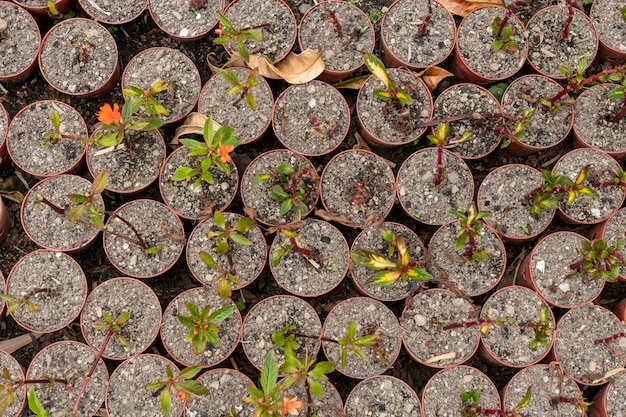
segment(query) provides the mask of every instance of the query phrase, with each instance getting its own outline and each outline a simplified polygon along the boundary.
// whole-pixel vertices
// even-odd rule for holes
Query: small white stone
[[[419,314],[414,317],[415,324],[418,326],[424,326],[426,323],[427,322],[426,317]]]
[[[542,274],[545,273],[545,261],[543,260],[539,260],[536,265],[536,269],[540,271]]]
[[[317,104],[315,98],[312,98],[309,102],[308,104],[310,108],[315,108]]]
[[[187,37],[189,33],[189,30],[186,28],[184,28],[180,30],[179,35],[179,36],[183,37]]]
[[[569,283],[563,282],[565,283],[561,283],[558,287],[561,291],[566,293],[566,292],[570,291],[570,288]]]
[[[590,363],[589,361],[588,367],[589,371],[593,372],[595,371],[597,367],[597,363],[595,361],[591,361]]]

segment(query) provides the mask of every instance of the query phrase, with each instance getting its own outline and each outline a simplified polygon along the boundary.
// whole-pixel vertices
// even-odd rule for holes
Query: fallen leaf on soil
[[[453,351],[448,353],[435,356],[428,359],[424,362],[428,364],[443,360],[450,359],[454,359],[456,356],[456,352]]]
[[[300,84],[308,82],[314,79],[322,73],[325,68],[325,64],[321,58],[321,54],[311,49],[308,49],[299,54],[291,53],[284,59],[275,65],[269,62],[264,56],[258,55],[251,55],[247,64],[250,69],[258,68],[261,75],[267,78],[276,79],[282,79],[291,84]]]
[[[357,141],[357,142],[353,147],[353,149],[360,149],[364,150],[371,151],[371,150],[369,146],[359,133],[355,131],[354,135]]]
[[[29,333],[27,334],[21,335],[11,339],[0,342],[0,350],[1,350],[9,354],[11,354],[17,350],[31,343],[37,339],[42,336],[42,333]]]
[[[315,211],[315,215],[326,221],[333,221],[341,223],[350,223],[350,222],[345,215],[337,213],[334,213],[326,210],[320,209],[316,209]]]
[[[435,90],[440,82],[444,79],[448,77],[454,76],[454,74],[442,68],[435,66],[430,66],[423,70],[414,74],[421,78],[427,86],[431,92]]]
[[[253,208],[245,207],[243,209],[245,215],[251,219],[254,220],[256,220],[256,213]]]
[[[337,88],[356,89],[360,89],[365,82],[370,78],[371,74],[367,74],[369,75],[365,75],[345,80],[332,84],[333,87]]]
[[[447,10],[451,13],[460,16],[464,17],[473,11],[479,8],[486,6],[498,5],[504,7],[504,0],[442,0],[438,2]]]
[[[621,367],[609,371],[604,374],[601,378],[596,379],[592,381],[593,385],[601,382],[604,381],[610,377],[615,375],[624,371],[626,369]]]
[[[170,145],[179,145],[179,138],[182,136],[187,136],[193,134],[203,135],[204,125],[207,117],[200,113],[196,112],[191,112],[185,119],[183,125],[176,129],[175,134],[173,138],[170,142]],[[213,122],[213,130],[216,131],[221,125],[214,121]]]
[[[23,194],[18,191],[6,191],[0,190],[0,196],[1,196],[7,199],[21,204],[23,202],[24,198]]]

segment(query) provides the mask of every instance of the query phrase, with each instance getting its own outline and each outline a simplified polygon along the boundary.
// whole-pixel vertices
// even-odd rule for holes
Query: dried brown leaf
[[[454,76],[454,74],[442,68],[435,66],[430,66],[423,70],[414,74],[421,78],[427,86],[431,92],[435,90],[440,82],[444,79],[448,77]]]
[[[464,17],[473,11],[479,8],[487,6],[491,6],[495,5],[504,7],[504,0],[478,0],[480,1],[472,0],[442,0],[438,2],[447,10],[452,14]]]
[[[186,136],[194,134],[203,135],[204,125],[207,117],[200,113],[196,112],[191,112],[185,119],[183,125],[176,129],[175,134],[173,138],[170,142],[170,145],[174,146],[179,145],[179,137]],[[221,125],[213,120],[213,130],[216,131]]]
[[[362,137],[359,133],[355,131],[354,135],[357,141],[357,142],[353,147],[353,149],[360,149],[364,150],[371,151],[371,149],[368,144]]]
[[[334,213],[326,210],[320,209],[316,209],[315,211],[315,215],[320,218],[327,221],[333,221],[341,223],[350,223],[350,222],[345,215],[337,213]]]
[[[448,353],[435,356],[424,361],[428,364],[443,360],[450,359],[454,359],[456,356],[456,352],[453,351]]]
[[[275,65],[269,62],[265,57],[258,55],[251,55],[247,66],[253,69],[258,68],[261,75],[267,78],[276,79],[282,79],[291,84],[300,84],[308,82],[314,79],[322,73],[325,68],[325,65],[319,52],[308,49],[299,54],[291,53],[284,59]]]
[[[251,218],[251,219],[256,221],[256,213],[254,209],[248,207],[244,207],[243,209],[245,216]]]
[[[371,73],[367,75],[365,75],[345,80],[332,84],[335,88],[357,89],[357,90],[361,88],[366,81],[371,77]]]

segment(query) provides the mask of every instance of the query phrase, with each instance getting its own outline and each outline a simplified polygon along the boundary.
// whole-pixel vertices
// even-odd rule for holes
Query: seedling
[[[611,123],[617,123],[622,117],[626,116],[626,76],[621,85],[617,87],[612,88],[608,93],[608,98],[615,100],[622,100],[622,106],[618,112],[608,121]]]
[[[77,416],[79,406],[88,384],[93,375],[102,356],[111,339],[116,340],[120,345],[125,346],[129,345],[128,341],[122,336],[120,334],[122,326],[129,320],[131,313],[126,311],[120,313],[114,321],[112,317],[109,313],[104,310],[102,310],[103,321],[92,323],[92,326],[95,330],[108,332],[99,351],[98,352],[90,369],[84,380],[75,402],[71,415],[73,417]]]
[[[275,348],[284,347],[285,352],[292,352],[298,350],[301,346],[301,344],[295,340],[296,335],[295,331],[297,326],[287,323],[285,323],[281,329],[277,332],[272,334],[272,338]]]
[[[325,394],[322,384],[318,381],[324,381],[328,380],[327,374],[329,374],[335,370],[334,366],[331,362],[327,361],[316,362],[316,357],[308,357],[308,349],[303,359],[298,359],[291,350],[285,349],[285,362],[280,369],[281,372],[289,374],[284,381],[283,388],[286,389],[295,383],[305,388],[307,393],[307,408],[306,415],[309,416],[311,407],[313,402],[313,395],[321,400],[324,398]]]
[[[573,20],[574,14],[573,4],[572,0],[566,0],[566,3],[568,11],[568,16],[564,25],[563,29],[559,35],[559,40],[562,41],[568,41],[570,36],[569,30]]]
[[[581,247],[577,249],[578,254],[582,257],[579,261],[573,263],[569,266],[574,272],[568,277],[575,277],[580,274],[596,279],[600,278],[610,282],[616,281],[620,274],[620,267],[626,265],[626,261],[621,253],[622,245],[622,240],[618,238],[615,245],[609,245],[604,239],[595,239],[591,241],[583,241]]]
[[[128,87],[123,89],[122,92],[125,96],[129,96],[133,108],[138,108],[145,105],[145,111],[148,116],[154,115],[159,116],[169,116],[169,111],[154,97],[159,93],[163,92],[168,88],[169,84],[168,82],[158,79],[152,83],[152,85],[146,90],[133,86]]]
[[[179,142],[190,150],[188,157],[200,156],[204,157],[199,164],[194,168],[184,166],[176,169],[172,177],[172,181],[183,181],[192,179],[197,177],[194,183],[194,188],[198,188],[203,181],[209,184],[214,184],[214,177],[210,170],[214,165],[220,170],[230,176],[231,171],[228,164],[232,161],[231,154],[235,148],[242,142],[232,137],[234,130],[231,126],[221,126],[215,132],[214,130],[212,117],[210,115],[204,123],[203,134],[203,142],[187,138],[181,138]]]
[[[365,206],[372,196],[372,191],[370,185],[374,177],[374,173],[371,164],[367,163],[365,167],[367,171],[367,175],[361,175],[358,181],[353,182],[349,187],[347,201],[351,204],[356,205],[361,211],[366,212]]]
[[[206,344],[210,343],[214,346],[218,346],[222,343],[218,334],[220,330],[217,325],[234,313],[235,309],[234,305],[228,305],[219,309],[212,311],[209,305],[200,310],[198,306],[191,302],[185,302],[185,305],[190,314],[189,316],[177,315],[178,320],[184,326],[189,328],[189,331],[185,338],[185,342],[190,343],[194,354],[199,355],[206,351]]]
[[[399,110],[405,105],[411,103],[413,100],[408,93],[401,90],[392,82],[382,61],[375,55],[371,53],[366,53],[364,56],[365,62],[369,70],[383,85],[384,89],[378,89],[374,90],[374,95],[378,98],[386,102]]]
[[[206,0],[189,0],[189,7],[194,11],[195,11],[197,14],[198,10],[204,9],[206,6]]]
[[[252,70],[242,85],[239,80],[237,75],[234,70],[215,68],[215,70],[220,77],[233,86],[228,92],[229,97],[231,95],[239,94],[237,100],[233,103],[233,107],[238,108],[240,102],[245,99],[247,105],[252,111],[256,110],[256,101],[254,96],[249,91],[260,83],[257,80],[259,73],[258,69]]]
[[[298,241],[298,232],[293,229],[280,229],[279,232],[286,236],[289,240],[289,244],[280,244],[273,254],[272,257],[272,263],[274,267],[279,265],[282,258],[289,253],[297,253],[303,256],[311,265],[317,269],[321,267],[322,262],[316,255],[313,250],[302,247]]]
[[[3,40],[7,40],[11,38],[11,36],[9,34],[2,30],[0,30],[0,41]]]
[[[626,6],[625,6],[620,9],[620,13],[622,16],[625,22],[626,20]]]
[[[586,412],[592,403],[586,402],[581,392],[580,397],[576,398],[560,396],[554,397],[550,399],[550,405],[553,407],[557,407],[559,403],[573,404],[579,410],[584,412],[583,415],[586,415],[585,411]]]
[[[182,369],[178,374],[174,375],[174,371],[168,366],[166,369],[166,379],[158,382],[148,384],[147,388],[156,391],[151,395],[154,397],[159,397],[162,411],[164,416],[168,416],[171,410],[172,392],[182,401],[186,402],[190,395],[202,396],[209,392],[207,388],[203,386],[193,379],[203,368],[197,365]]]
[[[67,215],[69,223],[76,222],[89,227],[93,227],[103,232],[110,234],[140,247],[148,254],[153,254],[157,253],[164,248],[164,244],[160,243],[149,247],[134,226],[127,220],[120,216],[115,212],[105,211],[100,206],[96,197],[103,192],[106,187],[108,179],[108,172],[104,171],[95,177],[92,185],[91,190],[84,194],[69,194],[68,196],[74,205],[64,208],[60,207],[49,200],[44,196],[40,194],[35,194],[33,198],[33,205],[36,206],[46,205],[60,215]],[[116,232],[109,226],[104,226],[104,215],[111,215],[123,222],[133,233],[133,237],[127,236],[120,233]],[[84,221],[82,217],[85,212],[87,213],[90,221]]]
[[[246,62],[248,62],[250,53],[247,46],[247,42],[259,42],[263,40],[262,28],[269,28],[270,24],[264,24],[241,29],[237,29],[225,15],[218,13],[218,18],[221,27],[214,32],[219,36],[212,41],[216,44],[225,45],[234,41],[238,52],[242,59]]]
[[[480,331],[483,335],[487,335],[491,326],[494,325],[502,327],[507,323],[515,323],[517,320],[513,317],[507,316],[496,320],[492,319],[488,316],[477,320],[464,322],[465,323],[451,323],[443,327],[443,330],[447,330],[459,328],[467,328],[471,327],[478,326]]]
[[[288,413],[291,415],[298,415],[299,410],[303,409],[304,403],[296,397],[288,397],[283,394],[283,385],[277,383],[278,375],[278,366],[273,351],[270,350],[265,359],[261,372],[261,390],[253,386],[247,386],[250,396],[244,399],[245,402],[251,404],[255,407],[255,417],[278,417],[283,416]]]
[[[406,240],[403,236],[395,234],[387,230],[383,230],[381,233],[385,241],[390,245],[387,253],[387,257],[371,250],[362,248],[351,251],[351,259],[356,265],[377,271],[369,281],[371,285],[383,287],[390,285],[400,279],[405,286],[408,279],[418,281],[424,281],[430,279],[431,275],[424,269],[418,266],[420,262],[412,260],[408,250]],[[388,259],[396,254],[396,261]]]
[[[271,190],[268,194],[272,200],[281,202],[280,211],[280,215],[285,215],[293,210],[300,221],[307,214],[309,210],[306,200],[307,189],[313,188],[314,184],[319,178],[317,171],[313,169],[305,162],[301,163],[297,168],[287,162],[283,162],[274,168],[270,168],[269,172],[256,175],[252,180],[255,183],[263,183],[270,180],[274,184]]]
[[[515,407],[510,411],[506,411],[499,409],[487,409],[479,406],[480,395],[480,391],[476,389],[470,391],[466,391],[461,394],[462,408],[458,410],[460,415],[466,417],[490,416],[513,417],[522,417],[522,415],[518,412],[530,403],[532,392],[531,387],[529,387],[525,395]]]
[[[324,9],[325,19],[331,22],[332,22],[335,28],[338,37],[341,38],[343,37],[343,31],[342,26],[339,21],[334,11],[329,9]]]
[[[542,172],[544,183],[540,186],[530,191],[526,197],[529,200],[530,210],[535,216],[539,216],[542,210],[547,210],[556,209],[560,202],[570,205],[579,198],[584,195],[594,197],[597,195],[594,189],[584,184],[588,176],[588,166],[584,166],[579,172],[575,180],[570,180],[567,176],[559,174],[558,172],[552,173],[547,169]]]
[[[6,314],[10,314],[22,305],[26,306],[29,312],[34,312],[38,310],[37,306],[31,299],[38,294],[50,292],[52,290],[49,288],[40,288],[31,290],[26,294],[19,297],[13,296],[8,294],[0,293],[0,299],[4,300],[8,305]]]
[[[473,202],[468,208],[466,213],[461,211],[453,210],[448,211],[447,213],[459,219],[460,226],[455,243],[455,248],[458,252],[467,245],[465,256],[469,259],[473,261],[480,259],[486,259],[490,258],[486,251],[476,246],[476,239],[483,227],[483,219],[491,215],[487,212],[478,211]]]
[[[422,23],[418,32],[419,35],[426,35],[427,31],[427,26],[430,22],[432,19],[433,11],[432,4],[432,0],[428,0],[427,5],[428,3],[428,14],[422,19]]]
[[[224,268],[216,262],[212,255],[202,250],[199,254],[200,259],[209,267],[218,270],[220,274],[215,278],[215,282],[219,282],[218,292],[222,298],[227,299],[232,296],[232,291],[231,284],[239,284],[239,280],[232,255],[232,244],[248,246],[251,245],[250,240],[245,236],[254,224],[254,220],[247,217],[241,217],[233,227],[227,225],[223,214],[219,211],[215,211],[213,218],[215,224],[219,229],[219,231],[209,231],[206,236],[213,241],[214,245],[212,251],[225,256],[228,263],[228,269]]]
[[[502,50],[512,53],[518,50],[517,49],[515,34],[516,34],[515,28],[507,24],[517,7],[527,0],[518,0],[508,8],[504,18],[496,17],[492,23],[492,32],[494,36],[493,47],[495,51]]]
[[[83,63],[87,63],[90,57],[90,52],[95,49],[95,45],[88,39],[86,38],[82,41],[76,41],[72,42],[72,46],[76,48],[79,54],[79,60]]]
[[[69,386],[70,382],[68,380],[49,377],[45,377],[38,379],[23,380],[19,379],[14,379],[9,370],[5,368],[2,371],[2,377],[0,380],[0,416],[3,416],[6,411],[15,401],[15,393],[27,385],[44,384],[50,387],[57,383],[63,384]],[[34,393],[34,387],[31,386],[30,392]],[[31,400],[29,394],[29,406]],[[42,406],[41,410],[45,411]],[[40,415],[44,415],[42,412]]]
[[[473,135],[472,132],[468,131],[464,132],[461,138],[451,140],[448,138],[449,130],[449,122],[438,123],[436,130],[436,134],[427,136],[428,140],[437,147],[438,152],[437,155],[437,162],[434,182],[436,187],[439,189],[445,185],[444,178],[446,176],[446,172],[443,161],[443,149],[449,146],[465,142],[471,139]]]
[[[552,333],[553,328],[550,322],[549,308],[543,305],[540,311],[540,320],[537,322],[531,321],[520,323],[520,326],[528,327],[533,328],[535,333],[535,337],[529,344],[530,349],[534,349],[540,345],[547,348],[549,344],[547,340]]]

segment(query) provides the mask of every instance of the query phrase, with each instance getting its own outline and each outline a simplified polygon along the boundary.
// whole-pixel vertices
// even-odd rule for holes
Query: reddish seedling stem
[[[444,170],[443,157],[443,148],[442,146],[438,146],[437,163],[437,167],[435,179],[435,185],[438,186],[441,184],[443,177]]]
[[[421,35],[425,35],[427,30],[427,26],[430,22],[432,18],[433,11],[432,6],[432,1],[428,0],[428,14],[424,19],[422,25],[419,30],[419,34]]]
[[[87,375],[84,380],[79,393],[76,399],[74,407],[71,414],[74,417],[77,415],[79,405],[82,398],[84,394],[88,384],[94,373],[100,360],[102,357],[103,353],[107,346],[111,338],[115,333],[113,330],[109,330],[105,339]]]
[[[491,409],[486,409],[479,407],[472,407],[466,406],[465,408],[465,412],[468,413],[473,412],[478,416],[479,415],[492,416],[503,416],[507,415],[501,410]]]
[[[319,120],[315,115],[316,114],[313,113],[309,114],[309,122],[313,125],[313,129],[318,133],[320,137],[321,137],[325,136],[322,130],[322,124]]]
[[[623,66],[618,68],[608,69],[600,72],[584,79],[577,83],[570,83],[558,93],[549,100],[552,105],[553,105],[561,98],[570,92],[576,91],[581,87],[588,84],[596,81],[605,75],[609,75],[613,73],[624,72],[625,68]]]
[[[621,338],[626,336],[626,332],[621,332],[619,333],[618,333],[603,339],[599,339],[594,341],[594,344],[607,344],[614,340]]]
[[[612,118],[608,121],[611,123],[617,123],[622,117],[626,116],[626,95],[623,101],[622,106],[618,113]]]
[[[504,18],[502,20],[499,25],[497,34],[495,35],[496,39],[500,39],[501,34],[506,25],[516,9],[518,7],[527,0],[517,0],[516,2],[509,7],[506,13]]]
[[[324,10],[324,11],[326,19],[330,21],[334,24],[338,37],[341,38],[343,37],[342,27],[334,11],[327,9]]]
[[[308,249],[303,248],[298,245],[295,237],[290,237],[289,239],[292,246],[293,251],[301,254],[307,258],[310,258],[312,255],[312,251]]]
[[[567,0],[568,16],[566,21],[562,32],[561,33],[560,40],[562,41],[566,41],[569,37],[569,29],[572,22],[573,21],[574,11],[572,3],[572,0]]]
[[[493,324],[497,322],[496,320],[488,319],[478,319],[478,320],[466,322],[464,323],[452,323],[443,327],[443,330],[446,330],[458,328],[466,328],[475,326],[479,326],[485,324]]]

